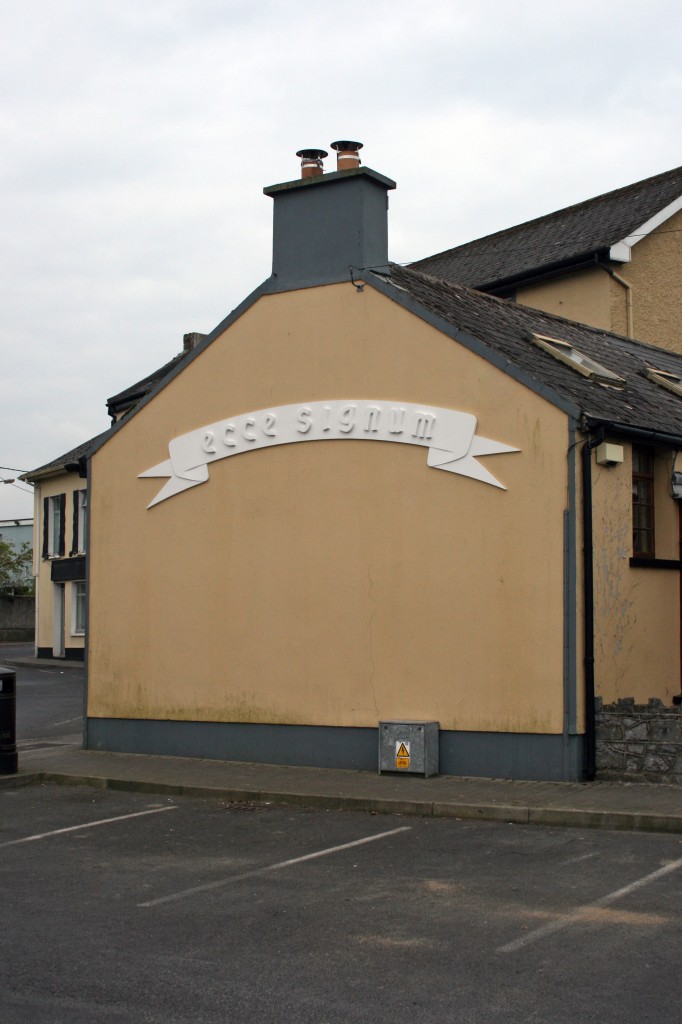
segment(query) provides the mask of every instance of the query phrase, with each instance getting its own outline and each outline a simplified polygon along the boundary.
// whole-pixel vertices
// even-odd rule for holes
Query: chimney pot
[[[337,152],[337,170],[342,171],[354,169],[360,166],[361,162],[359,151],[363,146],[362,142],[341,140],[331,143],[331,148]]]
[[[308,178],[324,174],[323,161],[328,155],[327,151],[319,149],[303,149],[296,152],[296,155],[301,158],[301,178]]]

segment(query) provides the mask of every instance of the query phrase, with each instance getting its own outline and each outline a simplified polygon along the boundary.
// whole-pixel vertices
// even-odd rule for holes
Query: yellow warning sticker
[[[396,768],[409,768],[410,762],[410,745],[409,741],[396,741],[396,753],[395,762]]]

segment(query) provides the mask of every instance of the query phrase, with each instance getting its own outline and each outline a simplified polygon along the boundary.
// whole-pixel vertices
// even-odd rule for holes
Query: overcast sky
[[[300,175],[296,150],[350,137],[364,142],[363,163],[397,180],[389,217],[389,254],[398,263],[412,260],[681,165],[682,15],[678,0],[622,0],[618,3],[517,0],[367,0],[311,2],[263,0],[0,0],[1,282],[0,466],[26,470],[50,461],[108,426],[105,399],[159,367],[180,350],[184,332],[208,332],[270,273],[272,202],[261,188]],[[0,519],[33,515],[32,497],[11,484],[0,486]]]

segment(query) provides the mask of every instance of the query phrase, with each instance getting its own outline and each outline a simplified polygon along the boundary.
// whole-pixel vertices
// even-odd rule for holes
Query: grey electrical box
[[[379,772],[399,772],[421,774],[427,777],[438,774],[439,760],[439,723],[434,721],[410,721],[388,720],[379,722]]]

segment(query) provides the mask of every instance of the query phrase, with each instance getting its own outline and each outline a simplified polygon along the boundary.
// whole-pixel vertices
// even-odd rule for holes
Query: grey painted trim
[[[370,771],[378,771],[378,728],[344,728],[340,727],[92,718],[88,725],[88,745],[90,749],[146,754]],[[563,735],[465,732],[442,730],[440,734],[440,774],[493,778],[556,781],[581,779],[583,736],[570,736],[568,766],[566,771]]]
[[[590,416],[586,414],[583,418],[581,429],[586,433],[593,434],[601,430],[610,435],[622,437],[664,447],[668,446],[682,451],[682,435],[668,433],[661,431],[633,426],[618,422]]]
[[[678,571],[682,569],[682,560],[635,557],[629,558],[629,565],[631,568],[646,569],[655,569],[674,570]]]
[[[366,166],[361,166],[344,171],[329,172],[308,178],[300,178],[269,186],[263,187],[263,193],[268,196],[273,196],[279,193],[302,189],[314,188],[355,177],[367,177],[382,185],[389,190],[394,190],[397,186],[395,181],[380,173]]]
[[[36,648],[36,657],[39,659],[52,659],[56,664],[62,661],[80,661],[84,660],[84,648],[76,647],[64,647],[65,652],[63,658],[55,658],[53,648],[51,647],[40,647]]]
[[[424,307],[403,290],[371,273],[362,279],[370,286],[477,355],[563,412],[577,420],[581,414],[581,410],[555,390],[541,383],[518,368],[500,353],[486,345],[482,340],[466,333]]]
[[[350,267],[343,272],[330,274],[326,276],[318,275],[313,283],[308,276],[293,281],[290,277],[283,282],[274,275],[264,283],[264,294],[273,294],[301,290],[335,284],[347,284],[356,287],[351,276]],[[370,270],[383,273],[389,273],[389,265],[372,267],[353,267],[352,269],[357,272],[354,279],[364,285],[366,279],[361,272]]]
[[[51,567],[51,582],[64,582],[81,581],[85,579],[86,565],[86,556],[84,555],[70,557],[53,560],[49,563]]]
[[[271,290],[269,285],[272,279],[268,278],[252,292],[233,310],[172,370],[126,415],[111,426],[110,430],[91,447],[88,452],[88,460],[90,465],[90,459],[117,433],[122,429],[150,402],[218,337],[256,303],[264,294],[269,294]]]
[[[561,261],[538,266],[504,278],[495,278],[490,281],[475,284],[476,289],[490,294],[498,290],[516,289],[529,286],[599,265],[598,260],[601,254],[607,254],[608,250],[604,245],[567,258]]]

